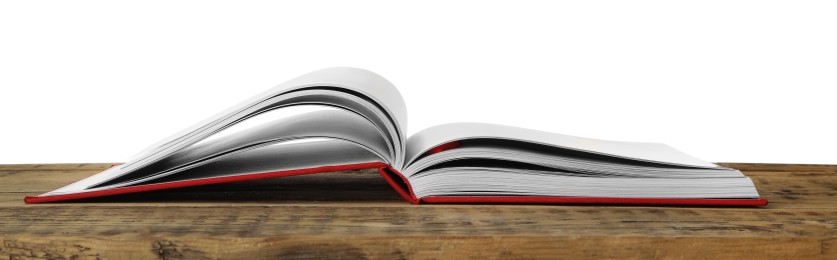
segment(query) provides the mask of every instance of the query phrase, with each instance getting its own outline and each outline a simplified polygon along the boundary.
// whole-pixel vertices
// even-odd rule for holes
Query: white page
[[[367,149],[353,142],[336,139],[322,139],[299,143],[281,143],[249,150],[196,167],[187,169],[165,177],[143,182],[138,184],[158,183],[240,175],[277,171],[311,168],[326,165],[341,165],[374,162],[382,161],[380,157]],[[63,192],[59,191],[50,192],[44,195],[55,195],[71,193],[80,191],[67,190]],[[105,190],[112,187],[102,187],[83,190],[88,191]]]
[[[652,164],[634,161],[618,161],[601,157],[576,157],[554,152],[549,152],[492,144],[484,144],[475,143],[429,155],[416,160],[401,172],[408,177],[417,174],[422,174],[422,170],[444,163],[457,161],[466,162],[470,159],[488,159],[494,161],[501,165],[505,162],[518,162],[536,166],[552,168],[557,171],[569,171],[578,174],[591,175],[599,177],[620,177],[669,178],[726,178],[745,177],[740,171],[727,168],[691,168]],[[497,166],[513,168],[515,166]]]
[[[407,144],[406,165],[410,164],[419,156],[436,146],[455,141],[468,139],[487,138],[522,141],[605,155],[638,160],[668,164],[709,168],[715,168],[719,166],[700,160],[663,144],[653,143],[625,142],[601,140],[560,134],[522,128],[501,125],[482,123],[453,123],[433,127],[423,130],[408,139]]]
[[[391,118],[386,120],[393,123],[395,128],[396,150],[392,164],[399,165],[403,163],[403,156],[404,136],[406,125],[406,107],[400,94],[394,86],[383,78],[376,74],[365,70],[352,68],[329,68],[310,73],[291,80],[253,97],[241,103],[161,141],[142,152],[124,164],[112,168],[73,184],[59,189],[58,191],[78,190],[80,186],[89,186],[118,177],[143,167],[204,139],[238,121],[246,119],[261,110],[285,102],[295,102],[290,100],[295,98],[302,102],[296,105],[318,103],[317,100],[305,100],[313,97],[308,94],[301,94],[300,88],[305,92],[317,93],[328,96],[328,87],[334,87],[354,91],[366,96],[381,107]],[[342,106],[346,104],[336,100],[332,105]],[[319,103],[329,104],[327,100],[320,100]],[[332,91],[336,95],[345,94]],[[374,115],[364,115],[368,117]]]
[[[394,152],[383,135],[371,122],[359,115],[348,111],[337,109],[325,110],[305,113],[271,122],[219,139],[185,148],[156,163],[146,166],[156,168],[149,174],[155,174],[154,179],[178,172],[168,170],[187,165],[191,167],[198,166],[189,164],[202,159],[211,158],[213,159],[201,162],[208,163],[219,158],[212,158],[216,155],[256,144],[268,144],[272,142],[305,138],[314,138],[321,137],[341,139],[353,142],[365,147],[379,155],[382,161],[389,163],[392,159]],[[82,191],[91,186],[110,180],[112,176],[101,173],[48,193],[50,195]],[[126,183],[131,185],[151,178],[146,178]],[[121,185],[110,185],[110,187],[123,186]]]
[[[365,148],[377,155],[380,161],[390,163],[394,155],[394,151],[389,142],[383,138],[383,134],[370,122],[361,116],[344,110],[334,109],[318,111],[305,113],[271,122],[219,139],[190,146],[175,153],[162,160],[148,166],[152,168],[148,171],[145,167],[137,172],[147,177],[116,186],[131,185],[149,180],[147,176],[152,175],[157,178],[172,174],[184,167],[195,167],[196,162],[204,164],[217,160],[219,155],[227,157],[243,151],[281,141],[310,138],[330,138],[349,141]],[[317,157],[310,159],[316,161]]]
[[[226,119],[263,101],[278,95],[300,89],[311,87],[338,87],[358,92],[365,95],[382,106],[395,122],[396,130],[403,137],[406,132],[406,125],[407,119],[406,106],[402,97],[396,88],[384,78],[370,71],[354,68],[338,67],[315,71],[301,76],[274,87],[198,123],[152,145],[133,157],[126,166],[132,161],[146,157],[168,147],[179,139],[219,121]]]
[[[327,165],[342,165],[375,162],[383,161],[380,157],[355,143],[337,139],[322,139],[320,140],[288,144],[282,143],[250,150],[204,165],[186,170],[169,176],[146,183],[154,183],[191,180],[197,179],[250,174],[277,171],[311,168]]]
[[[341,108],[355,112],[370,120],[384,132],[395,146],[396,154],[403,154],[403,150],[401,137],[397,136],[397,128],[387,115],[373,104],[368,101],[353,95],[339,91],[324,89],[305,89],[284,94],[268,99],[217,122],[208,125],[195,132],[187,134],[161,147],[144,157],[129,161],[114,170],[112,175],[117,175],[121,172],[130,172],[146,165],[162,159],[175,152],[214,135],[227,128],[249,119],[254,116],[267,111],[286,108],[290,106],[313,105],[323,105]]]
[[[431,170],[426,174],[410,177],[411,188],[418,198],[436,195],[462,196],[497,195],[507,195],[590,197],[626,198],[738,198],[747,199],[760,198],[752,182],[748,177],[732,178],[703,178],[687,179],[610,177],[606,178],[573,176],[553,173],[514,169],[471,167],[456,167]]]

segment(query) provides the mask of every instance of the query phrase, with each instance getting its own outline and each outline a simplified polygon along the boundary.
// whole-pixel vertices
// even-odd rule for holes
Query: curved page
[[[222,112],[153,145],[125,164],[120,166],[117,170],[130,171],[162,158],[176,150],[196,142],[236,122],[259,113],[268,107],[275,106],[275,97],[283,97],[301,90],[328,90],[336,92],[343,90],[358,93],[361,97],[370,100],[382,110],[395,125],[396,134],[399,138],[398,146],[403,146],[403,135],[406,124],[406,108],[399,92],[388,81],[376,74],[365,70],[352,68],[330,68],[310,73],[284,83]]]
[[[656,178],[726,178],[745,177],[739,171],[726,168],[698,168],[669,166],[629,160],[615,160],[609,157],[601,156],[579,156],[580,152],[567,153],[565,149],[555,149],[555,151],[547,151],[532,149],[525,149],[519,146],[503,146],[490,144],[470,143],[463,142],[463,146],[428,155],[416,160],[400,173],[408,177],[418,174],[422,174],[423,170],[433,167],[455,167],[465,165],[496,164],[501,165],[505,162],[515,162],[524,164],[519,168],[536,167],[545,167],[557,171],[566,171],[580,176],[603,177],[633,177]]]
[[[387,81],[376,74],[365,70],[350,68],[332,68],[313,72],[287,82],[271,89],[166,139],[153,146],[122,165],[117,166],[82,181],[86,185],[98,183],[116,178],[144,167],[165,158],[169,155],[198,142],[220,131],[248,118],[270,110],[292,105],[320,104],[343,108],[359,113],[383,129],[394,145],[393,165],[401,165],[404,157],[398,155],[404,154],[404,129],[406,125],[406,110],[403,100],[397,90]]]
[[[327,165],[343,165],[376,162],[382,161],[376,154],[352,142],[341,140],[318,140],[303,143],[281,144],[272,145],[246,151],[203,165],[161,178],[141,183],[146,184],[171,182],[261,173],[267,172],[311,168]]]
[[[334,109],[301,114],[272,122],[221,138],[188,147],[170,155],[164,159],[132,172],[121,175],[116,178],[104,179],[110,176],[98,174],[49,193],[49,195],[87,190],[93,186],[97,188],[109,188],[135,184],[163,177],[245,151],[279,142],[307,138],[330,138],[346,140],[366,149],[379,157],[376,161],[390,162],[392,149],[389,143],[372,123],[355,113],[343,110]]]
[[[698,159],[663,144],[653,143],[623,142],[592,139],[515,127],[501,125],[481,123],[453,123],[433,127],[423,130],[408,139],[407,144],[406,165],[408,166],[424,153],[437,146],[460,140],[486,138],[520,141],[552,146],[603,155],[649,162],[674,165],[707,168],[719,168],[719,166]]]

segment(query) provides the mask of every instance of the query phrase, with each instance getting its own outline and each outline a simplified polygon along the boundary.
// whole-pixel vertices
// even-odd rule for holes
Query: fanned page
[[[663,144],[607,141],[485,123],[458,123],[432,127],[406,139],[406,106],[397,89],[385,79],[369,71],[352,68],[331,68],[310,73],[282,84],[202,121],[149,147],[123,164],[47,193],[26,198],[27,203],[49,202],[182,187],[334,171],[376,168],[398,193],[412,203],[588,203],[758,206],[767,201],[760,198],[751,180],[740,172],[700,160]],[[293,114],[251,126],[259,117],[282,111]],[[294,109],[310,108],[302,113]]]
[[[408,162],[412,162],[420,155],[439,144],[459,140],[468,139],[489,138],[513,140],[543,144],[580,151],[605,155],[666,164],[707,168],[717,168],[718,166],[693,157],[663,144],[653,143],[625,142],[601,140],[560,134],[515,127],[482,123],[454,123],[434,127],[421,131],[410,138],[408,142],[407,154]]]
[[[375,155],[376,159],[367,161],[371,165],[403,165],[406,124],[406,108],[400,93],[385,79],[369,71],[353,68],[329,68],[304,75],[268,90],[157,143],[134,157],[126,163],[58,189],[35,197],[44,197],[93,192],[136,186],[177,175],[182,172],[220,160],[226,160],[237,154],[300,139],[321,138],[347,141]],[[286,118],[235,134],[212,140],[208,138],[241,122],[262,114],[293,106],[309,106],[326,107],[325,111],[317,111]],[[344,165],[344,161],[323,159],[318,162],[318,167]],[[290,168],[282,165],[274,165],[274,168]],[[240,173],[231,172],[226,175],[235,175]]]
[[[751,180],[739,171],[703,161],[662,144],[607,141],[545,132],[508,126],[480,123],[456,123],[427,128],[407,140],[407,164],[401,173],[415,200],[431,202],[602,203],[740,205],[763,205],[767,202],[760,198]]]

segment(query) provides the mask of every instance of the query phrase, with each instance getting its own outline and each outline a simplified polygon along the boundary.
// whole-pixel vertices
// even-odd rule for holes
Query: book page
[[[463,167],[468,166],[489,166],[502,168],[519,169],[536,168],[547,171],[566,172],[584,176],[603,177],[679,178],[728,178],[745,177],[742,173],[736,170],[727,168],[697,168],[659,164],[633,160],[616,158],[602,155],[581,152],[556,147],[510,141],[490,139],[462,140],[459,147],[430,154],[419,158],[400,172],[409,178],[417,174],[424,174],[423,170],[430,168]]]
[[[145,181],[163,177],[234,155],[238,153],[279,142],[309,138],[329,138],[345,140],[353,143],[357,146],[367,150],[378,157],[377,161],[390,163],[395,155],[394,149],[379,130],[370,121],[359,115],[342,109],[329,109],[305,113],[271,122],[220,138],[201,143],[181,149],[156,162],[137,169],[131,172],[125,172],[116,176],[104,174],[98,174],[48,193],[58,194],[88,190],[93,187],[98,188],[118,187],[140,183]]]
[[[281,143],[242,152],[213,162],[160,178],[141,183],[142,185],[147,184],[230,176],[279,171],[312,168],[328,165],[341,165],[365,163],[382,161],[380,157],[367,149],[352,142],[336,139],[318,139],[318,140],[299,142]]]
[[[310,73],[284,83],[249,99],[165,139],[150,147],[122,165],[113,167],[103,172],[55,191],[62,192],[79,189],[114,179],[152,164],[240,122],[254,116],[272,109],[280,109],[287,106],[321,104],[349,110],[362,116],[375,124],[389,139],[394,151],[390,163],[397,166],[403,163],[406,121],[406,107],[400,94],[393,85],[378,75],[365,70],[352,68],[330,68]]]
[[[333,92],[339,92],[343,90],[357,92],[367,98],[384,112],[393,125],[399,148],[403,147],[407,116],[406,111],[406,106],[400,94],[394,86],[381,76],[365,70],[353,68],[330,68],[309,73],[291,80],[255,96],[237,105],[227,109],[153,145],[136,155],[128,162],[120,167],[127,171],[136,168],[135,164],[142,164],[162,158],[165,154],[189,145],[226,126],[276,104],[282,100],[268,101],[277,97],[287,98],[292,95],[305,96],[295,92],[307,90],[329,90]],[[288,102],[288,105],[309,103],[313,101],[305,101],[301,102]]]
[[[412,189],[417,198],[432,196],[552,196],[575,197],[626,198],[677,198],[756,199],[760,196],[749,177],[731,178],[650,178],[616,177],[603,178],[576,176],[553,171],[544,171],[479,167],[454,167],[435,169],[409,179]]]
[[[698,159],[663,144],[653,143],[625,142],[601,140],[560,134],[522,128],[501,125],[482,123],[453,123],[432,127],[421,131],[409,138],[407,142],[407,165],[411,164],[420,156],[434,147],[459,140],[485,138],[510,140],[548,145],[568,149],[628,159],[674,165],[708,168],[718,168],[719,166]]]
[[[359,115],[344,110],[334,109],[328,109],[319,111],[305,113],[284,119],[271,122],[222,138],[200,143],[190,146],[170,155],[164,159],[126,175],[103,184],[121,186],[130,185],[176,173],[186,168],[191,168],[248,150],[284,141],[311,138],[329,138],[349,141],[373,153],[378,157],[377,161],[390,163],[395,155],[390,143],[385,139],[379,129]],[[318,157],[310,159],[316,161]]]

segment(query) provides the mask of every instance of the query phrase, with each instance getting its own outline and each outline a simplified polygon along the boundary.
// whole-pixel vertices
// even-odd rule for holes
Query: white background
[[[408,104],[410,133],[441,123],[469,121],[498,123],[600,139],[663,142],[708,161],[792,163],[837,163],[837,97],[837,7],[834,1],[723,1],[573,1],[569,2],[479,1],[305,1],[283,2],[138,1],[130,4],[107,1],[30,1],[0,2],[0,163],[119,162],[164,137],[281,82],[316,69],[335,66],[353,66],[375,71],[395,83]]]

